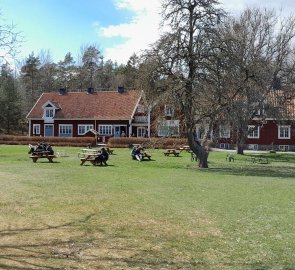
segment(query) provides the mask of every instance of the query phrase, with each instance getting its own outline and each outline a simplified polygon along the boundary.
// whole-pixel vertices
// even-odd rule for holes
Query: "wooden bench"
[[[85,162],[89,161],[92,165],[96,165],[97,161],[96,163],[95,156],[91,157],[88,157],[80,158],[81,164],[80,162],[81,167]]]
[[[149,153],[143,152],[142,157],[142,159],[146,159],[151,160],[151,155],[147,154]]]
[[[42,154],[36,154],[38,155],[34,155],[30,156],[30,157],[34,163],[39,159],[42,158],[47,158],[49,162],[50,162],[52,163],[54,158],[56,158],[56,156],[54,155],[45,154],[41,155]]]
[[[178,157],[179,157],[179,155],[181,151],[182,150],[172,149],[167,149],[163,152],[165,156],[175,155],[173,156]]]
[[[146,160],[151,160],[151,157],[153,157],[149,154],[145,152],[142,152],[142,159],[141,160],[148,159]],[[131,158],[135,160],[137,160],[136,155],[131,154]],[[140,162],[140,159],[138,159],[139,160]]]

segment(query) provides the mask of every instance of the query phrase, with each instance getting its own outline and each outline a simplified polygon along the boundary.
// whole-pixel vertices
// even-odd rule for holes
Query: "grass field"
[[[81,166],[77,155],[79,148],[54,148],[64,150],[68,156],[57,158],[53,164],[45,160],[39,160],[34,164],[28,157],[27,146],[12,146],[0,145],[0,269],[18,270],[25,269],[211,269],[262,269],[290,270],[295,268],[295,155],[287,154],[268,154],[269,164],[252,164],[248,156],[237,156],[234,163],[225,161],[226,154],[221,152],[211,152],[209,156],[209,169],[198,169],[195,162],[191,162],[189,153],[183,152],[180,157],[165,157],[161,150],[150,150],[153,160],[140,162],[131,160],[128,149],[116,149],[110,158],[108,167],[96,167],[89,164]]]

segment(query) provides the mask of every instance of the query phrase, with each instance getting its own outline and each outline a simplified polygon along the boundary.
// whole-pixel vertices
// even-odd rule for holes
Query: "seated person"
[[[104,148],[101,149],[101,154],[98,155],[98,157],[97,155],[95,159],[98,164],[99,162],[100,167],[103,163],[106,167],[107,165],[106,161],[107,161],[109,157],[109,155],[106,149]]]
[[[131,155],[133,159],[138,159],[136,160],[141,161],[143,158],[143,150],[141,146],[140,145],[138,146],[133,148],[132,153],[131,151]]]

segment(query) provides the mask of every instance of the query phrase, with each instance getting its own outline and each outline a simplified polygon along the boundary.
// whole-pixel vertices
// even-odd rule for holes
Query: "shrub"
[[[37,144],[40,142],[44,141],[54,146],[80,146],[95,145],[95,138],[91,137],[46,137],[28,136],[24,136],[4,135],[0,135],[0,144],[6,144],[13,145],[13,144],[17,145],[22,144],[22,145],[29,144]]]
[[[114,138],[114,137],[109,139],[108,144],[110,147],[123,148],[129,147],[133,144],[141,144],[146,148],[159,148],[163,149],[172,148],[178,148],[188,144],[187,139],[185,138],[132,138],[134,137],[126,138]]]

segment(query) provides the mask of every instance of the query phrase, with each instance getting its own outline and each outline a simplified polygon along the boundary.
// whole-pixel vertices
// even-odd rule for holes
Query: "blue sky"
[[[105,58],[125,64],[131,55],[145,49],[159,37],[159,30],[158,26],[160,21],[159,10],[159,0],[0,0],[0,10],[7,23],[15,23],[17,31],[21,31],[25,41],[22,45],[18,59],[23,60],[33,51],[37,56],[41,50],[50,51],[53,61],[57,62],[63,59],[67,52],[71,52],[75,59],[79,55],[81,45],[95,44],[99,47]],[[288,11],[295,11],[295,0],[222,0],[224,9],[236,13],[248,5],[264,6],[278,10],[281,8]]]

